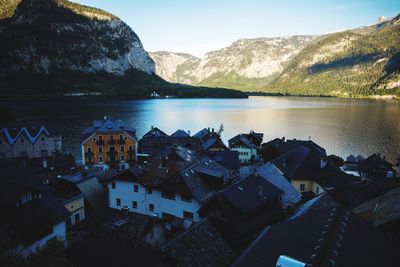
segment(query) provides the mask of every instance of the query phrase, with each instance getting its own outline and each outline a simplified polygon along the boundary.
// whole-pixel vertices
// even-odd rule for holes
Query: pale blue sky
[[[357,1],[337,0],[201,0],[74,0],[77,2],[106,10],[116,15],[125,21],[139,36],[146,50],[151,51],[165,50],[176,52],[186,52],[200,57],[206,52],[222,48],[241,38],[272,37],[276,36],[302,34],[319,34],[373,24],[381,16],[392,17],[400,13],[400,0],[363,0]]]

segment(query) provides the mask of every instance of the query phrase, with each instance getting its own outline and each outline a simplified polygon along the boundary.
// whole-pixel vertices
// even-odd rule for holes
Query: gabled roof
[[[201,140],[207,135],[211,132],[207,129],[205,128],[201,130],[194,135],[192,136],[195,137]]]
[[[150,131],[145,134],[144,134],[142,138],[149,137],[167,137],[168,135],[158,128],[156,127],[152,127]]]
[[[94,135],[96,133],[108,134],[111,133],[120,133],[122,132],[126,134],[138,142],[138,138],[136,136],[136,129],[130,127],[120,120],[115,120],[108,116],[105,116],[103,120],[95,120],[92,127],[86,128],[84,129],[83,134],[83,142],[81,143],[86,143],[87,139]]]
[[[202,144],[202,148],[203,150],[207,150],[212,147],[216,145],[220,147],[226,148],[226,146],[220,138],[216,136],[214,136],[209,139]]]
[[[189,228],[166,243],[161,247],[162,251],[177,259],[178,263],[178,266],[197,267],[201,267],[205,266],[212,267],[228,266],[234,260],[235,256],[234,252],[222,238],[212,224],[206,219],[205,219]]]
[[[256,149],[259,147],[249,139],[247,135],[241,134],[238,135],[232,138],[228,141],[231,147],[237,145],[243,145],[251,149]]]
[[[8,144],[13,145],[18,140],[21,135],[25,136],[28,141],[33,144],[39,138],[41,134],[45,134],[46,136],[50,136],[50,134],[44,125],[39,127],[29,127],[7,128],[3,128],[1,129],[0,134],[3,138]]]
[[[278,188],[271,183],[260,176],[252,174],[252,175],[240,180],[223,191],[222,194],[240,213],[245,214],[252,212],[262,207],[271,200],[281,196],[283,192]]]
[[[303,146],[298,147],[289,151],[282,155],[276,158],[271,161],[288,179],[293,180],[312,179],[315,175],[315,171],[319,169],[320,165],[321,155],[312,150],[307,147]]]
[[[283,191],[283,202],[287,204],[295,205],[297,203],[301,200],[301,196],[300,192],[295,189],[283,175],[274,165],[270,163],[266,163],[256,169],[256,173],[261,177],[268,181],[278,188]]]
[[[360,161],[358,164],[360,171],[364,172],[368,172],[381,167],[390,168],[392,167],[392,164],[387,161],[378,154],[374,154],[364,160]]]
[[[172,134],[171,133],[171,137],[190,137],[190,136],[186,131],[179,129],[176,131]]]
[[[398,222],[400,221],[400,186],[380,196],[362,204],[356,207],[353,211],[357,214],[366,219],[373,222],[374,225],[379,227]]]
[[[232,266],[238,267],[241,266],[275,266],[278,259],[281,255],[286,255],[311,266],[328,267],[335,266],[339,267],[350,266],[398,266],[398,247],[391,243],[386,236],[371,226],[371,224],[363,219],[341,208],[330,208],[318,212],[310,213],[293,220],[289,220],[275,225],[264,230],[248,248],[240,255]]]
[[[234,170],[239,170],[240,166],[239,155],[237,151],[233,151],[227,150],[225,151],[207,151],[206,155],[215,161],[229,169]]]

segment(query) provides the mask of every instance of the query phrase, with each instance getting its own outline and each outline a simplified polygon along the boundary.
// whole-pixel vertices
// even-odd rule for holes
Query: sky
[[[400,13],[400,0],[366,0],[362,1],[336,0],[200,0],[72,0],[75,2],[103,9],[119,17],[129,25],[138,35],[147,51],[167,51],[188,53],[200,57],[207,52],[228,46],[233,42],[242,38],[273,37],[289,35],[320,34],[374,24],[380,16],[393,17]]]

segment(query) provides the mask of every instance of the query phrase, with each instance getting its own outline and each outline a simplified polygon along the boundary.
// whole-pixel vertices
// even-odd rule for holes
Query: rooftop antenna
[[[222,123],[221,124],[217,133],[220,137],[223,131],[224,131],[224,127]]]

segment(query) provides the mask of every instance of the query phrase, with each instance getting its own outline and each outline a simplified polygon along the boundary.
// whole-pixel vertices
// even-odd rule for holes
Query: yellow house
[[[112,120],[110,117],[104,117],[103,121],[94,121],[93,127],[84,130],[84,139],[81,145],[82,147],[82,161],[84,165],[91,165],[103,167],[105,169],[111,168],[122,169],[129,168],[130,164],[137,161],[137,150],[138,140],[136,136],[136,130],[125,126],[124,124],[119,121]]]
[[[67,227],[75,224],[85,219],[85,213],[84,196],[81,194],[73,198],[67,200],[63,202],[63,204],[67,210],[71,212],[72,215],[68,218],[67,217],[66,223]]]
[[[321,186],[316,182],[310,179],[311,180],[291,180],[291,184],[300,192],[302,193],[305,192],[313,192],[317,195],[322,193],[325,191],[322,186]]]

